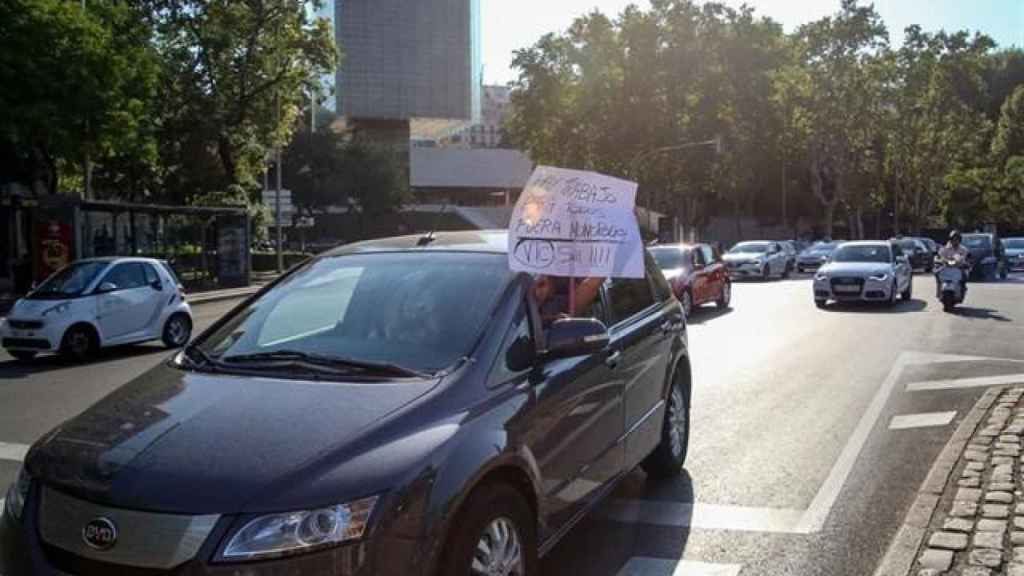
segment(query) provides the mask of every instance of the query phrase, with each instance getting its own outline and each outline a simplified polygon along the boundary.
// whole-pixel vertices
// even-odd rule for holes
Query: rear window
[[[664,247],[666,248],[657,248],[649,249],[658,267],[664,270],[678,269],[688,267],[689,256],[689,252],[681,249]]]
[[[991,246],[991,238],[986,235],[964,235],[962,241],[963,245],[969,248],[987,248]]]

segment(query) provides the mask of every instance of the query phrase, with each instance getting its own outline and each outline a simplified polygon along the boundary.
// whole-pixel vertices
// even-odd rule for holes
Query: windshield
[[[1024,250],[1024,238],[1012,238],[1003,240],[1004,247],[1007,249],[1020,250]]]
[[[269,355],[283,352],[366,363],[389,364],[420,372],[435,373],[453,365],[456,361],[470,353],[510,275],[506,257],[490,254],[416,254],[343,255],[322,259],[302,269],[246,307],[236,312],[227,322],[198,345],[207,356],[224,363],[255,355]]]
[[[817,254],[827,254],[832,252],[838,244],[836,243],[819,243],[812,246],[805,251],[807,252]]]
[[[656,248],[650,250],[659,268],[663,270],[669,270],[687,267],[688,257],[688,252],[674,248]]]
[[[991,246],[990,236],[985,235],[964,235],[962,241],[963,245],[968,248],[987,248]]]
[[[757,254],[766,253],[769,249],[770,244],[765,242],[747,242],[736,245],[728,252],[732,254],[745,253],[752,253]]]
[[[33,299],[68,298],[81,295],[90,285],[94,281],[98,274],[108,266],[109,262],[78,262],[70,265],[55,273],[33,292],[29,297]]]
[[[915,241],[911,240],[902,240],[897,243],[905,251],[913,252],[922,249]]]
[[[855,262],[878,263],[887,263],[891,262],[891,251],[888,246],[880,245],[846,245],[836,249],[832,256],[832,262]]]

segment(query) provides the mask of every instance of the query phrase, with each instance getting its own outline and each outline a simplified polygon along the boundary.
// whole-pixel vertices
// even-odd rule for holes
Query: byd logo
[[[85,544],[94,549],[102,551],[112,548],[117,543],[117,529],[114,523],[109,519],[104,517],[100,517],[92,520],[83,527],[82,533],[82,537]]]

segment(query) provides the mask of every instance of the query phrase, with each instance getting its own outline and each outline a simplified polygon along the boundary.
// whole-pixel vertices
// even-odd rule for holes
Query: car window
[[[147,285],[146,276],[143,265],[137,262],[120,263],[112,268],[103,281],[105,283],[111,283],[119,290],[132,289]]]
[[[702,266],[706,264],[706,260],[701,250],[697,249],[689,250],[689,253],[692,254],[693,263],[697,266]]]
[[[143,264],[144,271],[146,283],[149,285],[152,285],[160,280],[159,276],[154,268],[149,264]]]
[[[712,263],[716,261],[714,254],[710,246],[704,245],[700,247],[700,249],[706,263]]]
[[[645,259],[647,262],[648,276],[651,280],[653,290],[655,297],[659,302],[663,302],[672,298],[673,294],[672,290],[664,276],[664,275],[649,255]],[[603,317],[598,318],[603,320]]]
[[[616,278],[611,280],[608,292],[611,310],[611,324],[617,324],[633,316],[654,304],[652,288],[647,278],[638,279],[630,278]]]
[[[528,309],[524,301],[519,306],[513,319],[512,324],[508,330],[502,342],[500,350],[488,378],[488,386],[497,386],[524,372],[524,370],[516,370],[510,365],[513,357],[513,350],[520,346],[534,346],[532,329],[529,319]]]
[[[902,247],[895,243],[892,247],[892,259],[894,263],[899,257],[904,255]]]

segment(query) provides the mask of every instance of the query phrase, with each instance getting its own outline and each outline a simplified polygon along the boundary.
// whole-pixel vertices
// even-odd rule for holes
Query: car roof
[[[474,231],[438,232],[432,234],[432,240],[421,247],[420,243],[427,235],[421,234],[379,239],[355,243],[335,248],[325,253],[324,256],[336,256],[382,252],[469,252],[503,254],[508,254],[508,230],[473,230]]]
[[[849,241],[840,243],[843,246],[891,246],[891,241],[873,240],[862,240],[860,241]]]
[[[113,256],[111,257],[96,257],[79,259],[74,261],[74,263],[111,263],[134,262],[159,263],[162,261],[161,260],[147,257],[121,257]]]
[[[704,245],[699,243],[695,244],[683,243],[673,243],[671,244],[658,244],[651,246],[646,247],[650,250],[656,250],[664,248],[667,249],[675,249],[680,251],[692,249]]]

